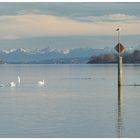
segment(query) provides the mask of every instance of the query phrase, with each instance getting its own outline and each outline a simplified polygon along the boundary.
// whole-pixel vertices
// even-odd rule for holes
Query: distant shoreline
[[[25,64],[30,65],[31,64],[38,65],[42,64],[43,66],[43,64],[50,65],[54,65],[52,64],[57,65],[61,64],[64,65],[68,65],[66,64],[75,65],[83,65],[81,64],[86,65],[102,65],[106,64],[104,65],[108,64],[106,65],[116,64],[117,66],[117,63],[4,63],[0,65],[14,65],[12,64],[16,65],[21,64]],[[136,65],[138,64],[139,66],[140,63],[123,63],[125,66],[125,64]]]

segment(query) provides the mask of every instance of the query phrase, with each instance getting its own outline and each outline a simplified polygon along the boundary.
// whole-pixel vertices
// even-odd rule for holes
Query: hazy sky
[[[116,44],[117,40],[116,36],[117,34],[115,30],[116,28],[120,27],[122,36],[121,39],[123,44],[127,47],[131,47],[136,46],[140,44],[140,38],[139,40],[140,32],[140,3],[108,3],[110,2],[102,3],[93,2],[91,3],[48,3],[50,2],[42,3],[27,3],[0,3],[0,49],[15,48],[27,48],[31,49],[40,48],[50,47],[55,48],[66,48],[85,47],[102,48],[108,46],[112,47]]]

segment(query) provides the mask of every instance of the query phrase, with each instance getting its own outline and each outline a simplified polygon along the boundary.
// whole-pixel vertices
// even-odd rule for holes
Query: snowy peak
[[[8,54],[13,52],[17,50],[15,49],[5,49],[7,50],[3,50],[0,52]]]
[[[18,49],[7,49],[0,51],[3,53],[9,54],[12,53],[18,52],[21,53],[19,52],[26,53],[30,52],[25,49],[21,48]]]

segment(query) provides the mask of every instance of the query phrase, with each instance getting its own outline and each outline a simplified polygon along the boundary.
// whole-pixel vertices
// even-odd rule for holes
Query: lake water
[[[121,101],[118,100],[117,73],[117,65],[79,65],[28,65],[10,65],[0,65],[0,85],[1,83],[0,92],[0,137],[45,137],[50,138],[55,137],[59,138],[62,137],[69,138],[102,137],[100,138],[109,137],[140,137],[140,86],[123,86],[122,92],[123,90]],[[140,84],[140,65],[123,65],[123,81],[125,85],[134,84]],[[10,87],[6,84],[12,81],[17,82],[17,78],[18,74],[21,78],[21,84],[16,83],[16,87]],[[47,85],[39,86],[36,82],[44,79]]]

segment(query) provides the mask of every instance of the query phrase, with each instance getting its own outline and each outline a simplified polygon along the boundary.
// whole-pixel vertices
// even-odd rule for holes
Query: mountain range
[[[6,63],[72,63],[70,62],[77,63],[86,63],[91,56],[97,56],[101,54],[117,53],[116,52],[114,49],[114,48],[109,47],[102,48],[96,49],[98,48],[84,48],[66,49],[52,49],[49,47],[46,48],[33,50],[23,49],[24,48],[17,49],[13,49],[1,50],[0,53],[0,60],[1,60]],[[128,52],[132,52],[133,50],[133,48],[127,48],[126,51]]]

